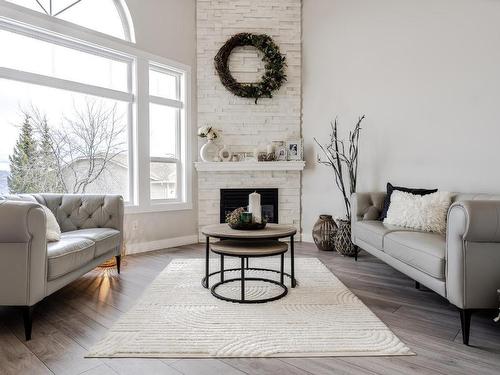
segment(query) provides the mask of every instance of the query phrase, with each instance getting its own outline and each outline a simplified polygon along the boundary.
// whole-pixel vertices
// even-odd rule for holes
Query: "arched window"
[[[42,13],[57,18],[103,33],[125,40],[134,42],[133,27],[128,9],[123,0],[7,0],[13,3]]]

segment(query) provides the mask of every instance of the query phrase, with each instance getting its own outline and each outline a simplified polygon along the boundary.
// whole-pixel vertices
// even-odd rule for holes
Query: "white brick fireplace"
[[[221,138],[219,144],[228,146],[232,152],[252,152],[256,146],[276,141],[301,138],[301,0],[197,0],[197,58],[198,126],[211,125],[220,131]],[[278,188],[279,204],[279,223],[296,225],[300,234],[301,220],[301,172],[304,166],[304,162],[265,162],[255,163],[235,162],[203,163],[199,162],[195,165],[198,172],[198,196],[199,226],[218,223],[220,219],[220,189],[235,188]],[[270,35],[278,45],[287,62],[287,81],[271,99],[260,99],[257,104],[251,99],[237,97],[225,89],[215,71],[213,60],[220,47],[233,35],[240,32],[250,32]],[[235,78],[243,82],[257,81],[264,71],[260,53],[252,48],[240,48],[233,51],[230,61],[230,69]]]
[[[297,240],[301,240],[300,230],[301,226],[301,206],[300,202],[301,190],[301,172],[304,166],[304,162],[281,162],[241,163],[195,163],[198,171],[198,195],[199,227],[220,222],[220,189],[241,188],[278,188],[278,223],[293,225],[298,229]],[[200,241],[205,240],[200,232]]]

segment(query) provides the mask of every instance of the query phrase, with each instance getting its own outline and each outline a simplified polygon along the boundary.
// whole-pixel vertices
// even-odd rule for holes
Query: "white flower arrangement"
[[[218,138],[218,133],[216,129],[211,126],[203,126],[198,129],[198,137],[202,138],[206,138],[209,140],[214,140]]]

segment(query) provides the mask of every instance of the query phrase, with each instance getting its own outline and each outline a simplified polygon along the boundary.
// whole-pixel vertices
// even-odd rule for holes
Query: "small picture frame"
[[[282,146],[277,147],[276,151],[275,152],[277,161],[287,161],[287,147],[282,145]]]
[[[293,161],[298,160],[302,160],[303,156],[302,143],[302,139],[297,139],[293,140],[290,140],[286,141],[287,160]]]

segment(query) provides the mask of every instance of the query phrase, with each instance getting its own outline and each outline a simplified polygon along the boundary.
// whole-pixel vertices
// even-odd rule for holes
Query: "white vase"
[[[202,146],[200,150],[200,157],[203,162],[207,162],[215,160],[214,159],[218,154],[218,148],[214,141],[212,140],[207,140],[207,142],[203,145]]]

